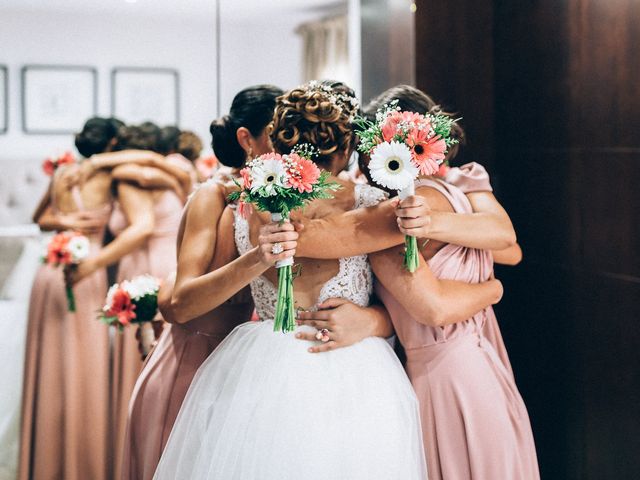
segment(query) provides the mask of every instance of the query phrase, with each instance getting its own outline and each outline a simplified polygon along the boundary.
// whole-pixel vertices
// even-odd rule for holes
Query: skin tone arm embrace
[[[103,268],[114,263],[143,244],[148,237],[152,234],[154,226],[153,199],[152,193],[121,181],[118,185],[118,198],[129,225],[110,243],[102,248],[97,255],[88,258],[78,264],[76,268],[68,269],[65,272],[68,284],[75,284],[98,269]]]
[[[291,224],[277,225],[273,224],[265,226],[261,232],[259,245],[243,255],[236,258],[235,248],[229,250],[229,258],[216,260],[215,264],[223,264],[220,268],[210,271],[210,266],[214,257],[214,246],[217,242],[228,241],[233,245],[233,211],[229,208],[225,209],[225,198],[226,194],[219,184],[211,184],[200,188],[193,198],[188,208],[184,234],[180,248],[178,265],[175,284],[170,302],[165,303],[163,310],[171,321],[178,323],[185,323],[209,312],[219,306],[245,287],[255,278],[273,266],[276,261],[292,257],[295,253],[297,234]],[[282,241],[284,250],[280,255],[271,254],[271,244],[277,241]],[[218,239],[218,235],[226,237]]]
[[[373,270],[381,283],[396,297],[412,316],[422,323],[436,326],[465,320],[489,305],[497,303],[502,295],[502,284],[496,280],[473,285],[445,280],[438,280],[427,266],[424,257],[420,259],[421,267],[412,275],[405,271],[400,260],[403,247],[399,246],[370,256]],[[356,255],[386,248],[403,242],[404,234],[399,231],[395,217],[397,201],[387,201],[375,207],[355,210],[342,215],[307,222],[305,234],[301,237],[298,251],[315,257],[316,252],[324,256],[328,254],[327,247],[339,256]],[[299,314],[304,323],[319,328],[337,329],[339,335],[353,314],[341,305],[333,310]],[[426,201],[430,198],[432,203],[445,213],[464,218],[465,214],[454,214],[448,201],[435,190],[422,188],[418,192],[418,196]],[[360,328],[360,334],[354,333],[358,326],[367,325],[367,320],[347,325],[351,331],[348,338],[359,340],[368,336],[368,328]],[[326,344],[316,348],[312,351],[323,351],[348,345],[340,336],[333,345]],[[496,221],[493,217],[485,216],[471,219],[479,224],[488,228]],[[489,247],[501,246],[500,229],[496,239],[483,239],[490,242]],[[426,253],[431,257],[443,242],[433,242]],[[510,226],[510,222],[502,227],[507,233]],[[332,238],[332,242],[326,242],[327,234]],[[378,323],[380,319],[371,319],[372,324]],[[356,305],[350,305],[349,309],[358,309]],[[331,232],[321,231],[329,227]],[[350,315],[342,315],[341,309]],[[319,243],[311,246],[309,241]],[[473,242],[475,238],[465,238]],[[427,290],[430,294],[424,295]]]

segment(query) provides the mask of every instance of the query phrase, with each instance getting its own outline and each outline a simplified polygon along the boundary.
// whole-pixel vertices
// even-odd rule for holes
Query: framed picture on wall
[[[4,65],[0,65],[0,134],[6,133],[8,129],[8,107],[9,109],[8,100],[8,68]]]
[[[46,65],[27,65],[22,68],[22,123],[23,131],[28,134],[69,134],[79,131],[88,118],[97,115],[97,72],[95,68],[87,66]]]
[[[165,68],[117,67],[112,70],[111,77],[111,109],[112,115],[128,123],[140,123],[146,121],[152,121],[160,125],[178,125],[180,118],[180,97],[179,72],[173,69]]]

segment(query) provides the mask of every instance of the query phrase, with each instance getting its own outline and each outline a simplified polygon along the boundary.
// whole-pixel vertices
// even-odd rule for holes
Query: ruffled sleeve
[[[493,191],[488,173],[484,167],[478,163],[472,162],[459,167],[449,169],[444,178],[446,182],[457,187],[466,194],[469,193],[485,191],[489,192]]]

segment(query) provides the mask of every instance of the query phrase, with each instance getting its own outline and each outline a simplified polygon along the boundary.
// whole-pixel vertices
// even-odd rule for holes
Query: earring
[[[252,147],[249,147],[249,149],[247,155],[248,159],[253,159],[253,152]]]

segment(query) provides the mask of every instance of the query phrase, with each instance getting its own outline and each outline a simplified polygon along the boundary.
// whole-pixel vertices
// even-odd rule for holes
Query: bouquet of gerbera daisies
[[[54,174],[57,168],[63,165],[76,163],[76,160],[72,153],[67,151],[63,154],[56,157],[48,157],[43,161],[42,168],[46,175],[51,176]]]
[[[67,231],[56,234],[49,240],[45,254],[42,259],[43,263],[56,267],[72,268],[86,258],[87,258],[90,252],[90,240],[85,236],[76,232]],[[65,286],[68,305],[68,309],[71,313],[76,311],[76,307],[74,294],[71,284]]]
[[[451,136],[451,129],[456,120],[442,114],[420,114],[415,112],[401,111],[395,101],[377,111],[375,123],[359,116],[354,122],[358,128],[357,134],[360,140],[358,151],[370,155],[369,167],[371,179],[384,188],[398,191],[398,196],[402,199],[415,194],[414,181],[421,175],[432,175],[438,172],[440,164],[444,161],[448,148],[459,142]],[[419,265],[416,237],[406,236],[404,266],[413,273]]]
[[[291,211],[302,208],[305,204],[313,200],[323,198],[331,198],[331,192],[339,189],[339,184],[329,181],[329,172],[321,171],[311,159],[316,153],[314,148],[306,144],[298,146],[290,154],[282,155],[275,153],[265,154],[249,162],[241,172],[242,184],[238,184],[240,191],[232,193],[228,198],[232,201],[238,201],[238,208],[241,213],[245,212],[249,205],[255,205],[259,211],[270,212],[272,221],[277,222],[288,222]],[[274,331],[289,332],[295,330],[295,316],[293,296],[293,258],[276,262],[278,273],[278,298],[274,323]]]
[[[148,354],[155,341],[155,333],[151,322],[155,317],[158,311],[158,302],[159,280],[149,275],[141,275],[129,280],[125,280],[121,284],[117,283],[111,286],[107,294],[105,305],[98,315],[98,319],[111,326],[115,326],[121,331],[133,323],[140,325],[139,326],[143,357]]]

